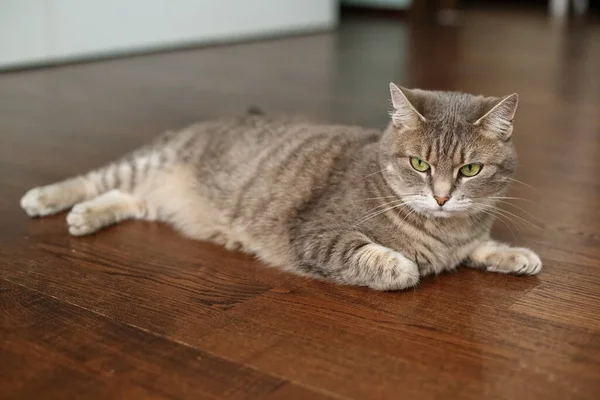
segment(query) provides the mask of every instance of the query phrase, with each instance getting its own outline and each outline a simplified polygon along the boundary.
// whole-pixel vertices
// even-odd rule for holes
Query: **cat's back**
[[[250,180],[263,182],[270,185],[280,184],[285,177],[299,179],[303,173],[313,174],[324,168],[327,163],[328,158],[335,157],[340,148],[345,147],[349,150],[356,145],[375,141],[381,133],[376,130],[353,126],[326,124],[311,121],[302,117],[269,117],[252,115],[229,120],[209,121],[198,128],[206,137],[203,152],[196,158],[196,165],[199,176],[214,182],[224,189],[245,184]]]
[[[204,162],[215,160],[221,162],[231,159],[236,162],[242,159],[249,160],[259,160],[268,155],[283,155],[290,149],[308,151],[311,146],[323,147],[330,140],[341,135],[345,136],[347,140],[358,140],[367,136],[378,135],[379,131],[353,126],[327,124],[311,121],[306,117],[292,116],[270,117],[250,115],[234,119],[209,121],[201,124],[197,129],[211,136],[206,148]]]

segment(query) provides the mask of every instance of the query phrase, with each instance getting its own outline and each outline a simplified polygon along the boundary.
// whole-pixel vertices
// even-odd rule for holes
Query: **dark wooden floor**
[[[461,28],[409,28],[403,21],[345,19],[338,33],[196,50],[0,75],[0,399],[217,398],[319,399],[332,398],[381,399],[421,398],[598,399],[600,395],[600,25],[590,23],[563,30],[549,26],[542,15],[489,12],[469,12]],[[90,237],[74,238],[66,233],[65,214],[45,219],[28,219],[17,204],[25,189],[54,181],[109,161],[160,132],[205,118],[238,113],[255,104],[271,113],[296,112],[331,121],[382,127],[387,122],[387,84],[391,80],[410,87],[452,89],[496,95],[520,92],[515,138],[521,158],[517,178],[527,184],[515,184],[511,194],[528,199],[504,207],[520,219],[496,224],[496,237],[537,250],[546,266],[538,277],[512,277],[465,269],[425,279],[419,289],[398,293],[380,293],[307,280],[264,267],[247,256],[182,238],[163,225],[132,221]]]

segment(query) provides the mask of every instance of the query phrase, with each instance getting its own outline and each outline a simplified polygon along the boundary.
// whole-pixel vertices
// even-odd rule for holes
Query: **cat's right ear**
[[[390,83],[390,91],[393,110],[391,113],[392,124],[397,128],[405,127],[403,128],[414,129],[420,122],[424,122],[425,118],[417,110],[410,101],[407,95],[411,92],[407,89],[399,87],[393,83]]]
[[[511,136],[513,129],[513,121],[518,104],[518,95],[515,93],[500,99],[493,99],[490,109],[473,124],[482,128],[485,133],[495,138],[500,138],[503,140],[508,140]]]

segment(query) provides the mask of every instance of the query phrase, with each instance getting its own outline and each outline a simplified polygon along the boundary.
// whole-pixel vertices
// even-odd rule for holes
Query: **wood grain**
[[[600,156],[600,46],[600,27],[593,19],[561,30],[548,24],[543,13],[465,10],[459,27],[412,26],[407,21],[346,15],[336,33],[184,51],[0,75],[0,399],[68,399],[72,398],[173,399],[194,398],[337,399],[457,398],[464,399],[600,399]],[[502,205],[516,216],[497,222],[493,234],[504,241],[533,248],[544,259],[544,271],[537,277],[514,277],[464,269],[425,279],[418,289],[399,293],[382,293],[309,280],[263,266],[251,257],[180,237],[166,225],[130,221],[86,238],[68,237],[64,214],[42,219],[28,219],[17,204],[26,189],[76,174],[111,160],[161,132],[207,118],[244,112],[251,105],[272,113],[301,113],[327,121],[383,127],[387,119],[387,85],[390,80],[406,86],[502,95],[517,91],[521,96],[514,135],[521,162],[509,196],[521,198]]]
[[[231,398],[257,397],[274,391],[284,383],[281,379],[166,339],[133,326],[118,323],[107,317],[57,300],[6,281],[0,281],[2,288],[2,336],[3,372],[5,385],[0,386],[0,398],[33,398],[42,395],[46,398],[61,398],[76,395],[85,398],[103,398],[119,396],[122,388],[130,390],[123,393],[127,397],[146,398],[146,392],[157,398],[183,397],[202,398],[226,397]]]

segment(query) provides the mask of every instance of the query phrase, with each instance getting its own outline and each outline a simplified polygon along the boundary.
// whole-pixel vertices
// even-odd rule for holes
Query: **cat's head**
[[[513,127],[512,123],[518,103],[518,96],[514,94],[501,98],[484,97],[452,92],[442,92],[400,88],[392,83],[390,87],[392,103],[391,122],[381,139],[379,159],[384,177],[394,192],[404,200],[409,207],[422,214],[437,217],[447,217],[469,213],[483,212],[495,202],[494,197],[502,196],[516,165],[516,154],[511,138]]]

